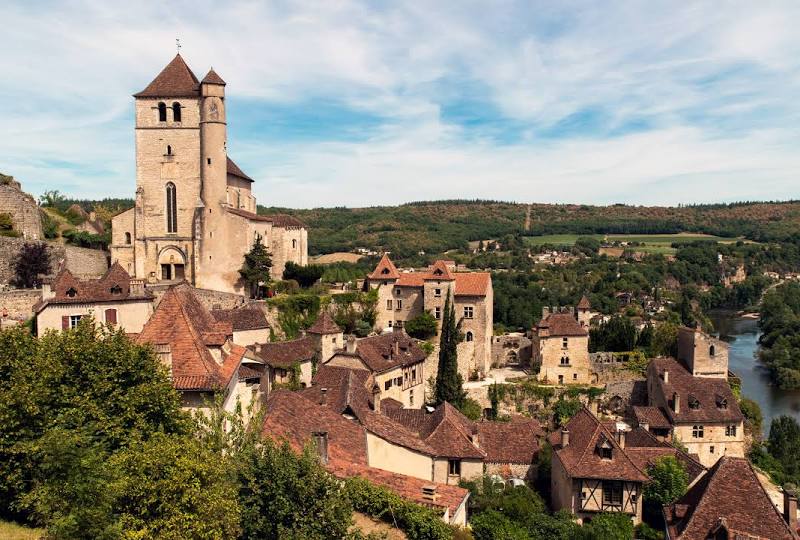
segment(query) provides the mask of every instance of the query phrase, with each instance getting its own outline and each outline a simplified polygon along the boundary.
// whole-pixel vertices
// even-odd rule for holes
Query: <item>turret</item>
[[[202,191],[201,195],[206,208],[204,213],[213,215],[214,211],[220,211],[220,205],[226,203],[227,177],[226,129],[225,96],[225,82],[211,69],[201,82],[201,114],[200,125],[201,147],[201,175]]]

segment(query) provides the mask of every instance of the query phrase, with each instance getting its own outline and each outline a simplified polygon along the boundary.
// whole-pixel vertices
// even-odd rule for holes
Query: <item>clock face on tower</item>
[[[209,109],[209,120],[219,120],[219,112],[217,103],[216,98],[212,98],[210,102]]]

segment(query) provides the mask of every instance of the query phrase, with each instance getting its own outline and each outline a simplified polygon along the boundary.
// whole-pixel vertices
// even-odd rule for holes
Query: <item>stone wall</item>
[[[102,275],[108,269],[108,252],[66,245],[55,242],[46,242],[51,260],[50,274],[54,274],[58,269],[61,262],[65,263],[67,269],[74,274],[83,277],[94,277]],[[7,286],[12,282],[15,277],[13,265],[17,258],[22,247],[27,241],[22,238],[0,237],[0,287]]]
[[[216,309],[232,309],[244,305],[245,301],[244,296],[237,294],[198,288],[194,288],[193,291],[198,300],[209,310]],[[149,284],[146,286],[147,290],[153,293],[155,297],[155,301],[154,306],[157,307],[166,291],[170,286],[170,284],[163,283],[161,284]]]
[[[42,291],[39,289],[13,289],[9,290],[0,291],[0,316],[4,321],[9,319],[19,321],[23,321],[30,318],[33,314],[33,306],[42,299]]]
[[[19,182],[11,180],[7,184],[0,183],[0,213],[6,213],[10,215],[13,223],[13,229],[19,233],[23,239],[34,240],[43,238],[41,220],[38,205],[32,196],[22,191]]]

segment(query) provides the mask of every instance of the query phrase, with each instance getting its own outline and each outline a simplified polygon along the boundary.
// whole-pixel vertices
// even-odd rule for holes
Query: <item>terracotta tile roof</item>
[[[211,390],[227,386],[240,363],[245,352],[244,348],[237,345],[231,345],[228,353],[223,349],[221,354],[223,359],[221,364],[216,361],[209,350],[208,346],[222,346],[232,335],[232,329],[229,323],[222,323],[215,320],[207,309],[197,300],[188,284],[183,283],[169,288],[153,314],[137,337],[138,343],[150,343],[156,345],[169,345],[172,362],[171,369],[173,384],[178,390]]]
[[[658,440],[653,434],[642,428],[636,428],[626,433],[625,452],[640,469],[647,472],[648,467],[654,464],[657,459],[668,455],[674,457],[683,464],[690,478],[690,483],[698,476],[707,470],[697,459],[666,442]]]
[[[579,309],[585,309],[587,310],[591,308],[591,305],[588,299],[584,294],[579,301],[576,307]]]
[[[201,82],[204,83],[221,85],[225,86],[226,85],[225,81],[211,68]]]
[[[391,418],[382,414],[378,414],[368,408],[362,409],[357,417],[367,431],[371,432],[383,439],[395,444],[429,456],[461,457],[460,453],[450,453],[435,441],[430,445],[428,440],[424,440],[415,432],[396,422]],[[472,454],[463,456],[469,458]]]
[[[677,414],[669,407],[663,411],[672,423],[717,422],[738,422],[744,420],[737,401],[726,379],[720,378],[695,377],[677,360],[670,358],[655,358],[649,364],[647,370],[648,380],[653,382],[654,392],[658,392],[666,402],[672,402],[674,392],[680,396],[680,406]],[[668,378],[669,382],[664,382],[663,373],[666,369],[669,373]],[[690,405],[690,401],[698,403],[699,407],[693,409]],[[722,399],[727,403],[725,407],[718,406]]]
[[[250,182],[254,182],[254,180],[242,171],[234,161],[229,157],[227,157],[227,174],[246,180]]]
[[[180,55],[178,53],[175,58],[166,66],[146,88],[140,92],[134,94],[134,97],[199,97],[199,81]]]
[[[673,504],[664,508],[664,515],[671,538],[678,540],[703,540],[711,536],[724,523],[729,538],[752,538],[760,540],[792,540],[798,538],[784,520],[781,514],[773,505],[747,459],[728,456],[722,456],[712,468],[682,497]]]
[[[264,312],[260,309],[256,307],[244,307],[233,309],[220,309],[211,311],[212,315],[217,321],[230,323],[234,331],[238,331],[253,330],[269,328]]]
[[[442,280],[442,281],[455,279],[444,261],[438,260],[431,265],[425,278],[427,280]]]
[[[569,444],[565,447],[561,447],[561,432],[557,431],[551,434],[549,438],[556,454],[571,478],[585,478],[644,482],[648,480],[646,475],[619,446],[613,433],[600,422],[585,406],[565,425],[569,431]],[[600,444],[609,444],[612,450],[612,459],[602,459],[597,449]]]
[[[482,272],[458,272],[453,274],[456,283],[454,295],[458,296],[486,296],[491,282],[491,274]]]
[[[323,334],[337,334],[342,332],[342,329],[337,325],[328,311],[323,310],[314,323],[307,331],[308,333],[325,335]]]
[[[634,416],[639,424],[647,423],[650,428],[661,429],[667,429],[672,427],[668,417],[665,414],[659,407],[651,406],[633,406]]]
[[[486,462],[501,463],[531,464],[540,448],[539,438],[544,438],[545,434],[538,422],[528,419],[521,419],[508,422],[481,421],[477,423],[480,447],[486,452]]]
[[[455,458],[484,459],[487,453],[481,448],[475,446],[472,441],[472,436],[478,429],[475,423],[468,419],[450,404],[446,402],[437,407],[431,414],[424,409],[390,409],[383,412],[397,424],[405,426],[409,431],[414,433],[430,447],[436,456]]]
[[[291,367],[294,363],[299,363],[311,361],[316,353],[316,349],[315,340],[309,336],[282,342],[271,342],[255,344],[251,349],[257,357],[261,359],[268,365],[272,367],[287,369]]]
[[[263,374],[262,372],[247,366],[248,365],[241,365],[238,372],[238,377],[240,381],[251,379],[260,378]]]
[[[153,299],[153,295],[142,286],[140,292],[131,292],[130,282],[132,278],[116,261],[105,273],[102,277],[95,279],[78,279],[68,269],[62,269],[51,281],[51,288],[55,296],[41,301],[33,308],[37,313],[50,304],[79,304],[144,300],[149,301]],[[74,297],[67,294],[70,290],[74,290]]]
[[[245,210],[228,207],[227,211],[232,214],[257,222],[271,222],[275,227],[288,228],[306,228],[306,225],[298,219],[285,214],[267,215],[259,215]]]
[[[323,395],[322,388],[326,389],[324,400],[328,407],[341,414],[348,413],[360,417],[362,411],[371,409],[372,401],[370,389],[374,381],[370,372],[366,370],[324,365],[319,367],[312,381],[312,386],[301,391],[302,395],[313,402],[319,404],[323,404]]]
[[[550,313],[537,324],[537,328],[549,328],[549,337],[564,336],[588,336],[587,330],[580,325],[571,313]]]
[[[407,287],[423,287],[425,279],[426,274],[419,272],[402,272],[398,280],[395,284],[396,286]]]
[[[367,466],[366,434],[363,427],[353,421],[344,418],[331,408],[322,406],[307,399],[300,394],[284,390],[274,390],[266,401],[266,411],[262,427],[262,435],[278,440],[286,440],[295,450],[300,450],[311,441],[315,432],[328,432],[328,452],[329,462],[344,463]]]
[[[427,356],[417,343],[404,332],[396,330],[385,334],[363,338],[357,342],[355,353],[370,370],[376,373],[380,373],[401,366],[406,366],[423,362]],[[341,350],[334,354],[349,354]]]
[[[394,264],[386,254],[384,254],[373,272],[367,277],[370,279],[398,279],[400,276]]]

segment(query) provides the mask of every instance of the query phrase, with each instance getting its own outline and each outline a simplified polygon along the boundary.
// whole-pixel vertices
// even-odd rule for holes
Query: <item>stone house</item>
[[[112,219],[111,261],[119,262],[131,275],[149,282],[170,282],[184,279],[198,288],[241,293],[245,289],[238,272],[246,254],[257,239],[261,238],[272,255],[272,275],[280,280],[287,261],[307,265],[307,230],[303,223],[287,215],[260,216],[256,214],[256,201],[252,191],[253,180],[238,167],[227,154],[225,83],[212,69],[200,82],[178,54],[145,89],[135,95],[136,183],[135,206]]]
[[[531,356],[531,340],[520,332],[514,332],[503,335],[492,337],[491,354],[492,354],[491,367],[497,367],[512,366],[519,365],[526,366],[530,364]]]
[[[331,357],[323,361],[325,365],[367,370],[371,373],[384,398],[391,398],[401,403],[404,407],[419,408],[424,404],[426,379],[424,371],[425,351],[398,326],[390,332],[357,340],[352,336],[348,336],[345,347],[334,351]]]
[[[744,539],[749,540],[797,540],[797,500],[794,494],[784,491],[784,502],[783,515],[773,504],[751,465],[745,458],[724,456],[678,500],[663,509],[666,526],[666,540]]]
[[[233,333],[233,342],[246,347],[261,342],[266,342],[270,340],[271,330],[263,310],[254,306],[246,306],[230,309],[212,309],[211,314],[217,321],[224,322],[228,322],[232,325]]]
[[[37,335],[41,336],[47,330],[65,330],[75,327],[82,318],[90,316],[99,324],[106,324],[132,334],[139,333],[153,312],[153,297],[145,288],[142,280],[132,279],[120,265],[116,264],[110,267],[102,277],[96,279],[75,277],[69,270],[63,269],[54,277],[45,279],[42,286],[42,299],[34,305]]]
[[[537,323],[532,332],[532,364],[539,367],[538,380],[552,384],[590,384],[591,380],[591,367],[588,348],[589,335],[586,327],[579,323],[577,316],[571,311],[560,311],[552,312],[545,307],[542,319]]]
[[[235,410],[237,402],[241,403],[243,410],[247,411],[252,401],[261,399],[261,381],[264,370],[261,361],[243,347],[233,343],[233,329],[230,322],[217,321],[196,297],[188,284],[183,283],[171,287],[165,292],[157,308],[136,339],[140,343],[151,344],[159,358],[168,369],[173,385],[180,394],[184,409],[205,411],[213,404],[215,394],[221,394],[223,399],[222,407],[230,412]]]
[[[486,272],[456,272],[454,263],[439,260],[424,271],[399,271],[385,253],[373,272],[367,276],[365,287],[378,290],[377,329],[384,329],[403,325],[424,312],[430,312],[437,320],[440,329],[445,302],[449,296],[455,308],[456,319],[465,338],[458,348],[459,370],[468,374],[475,372],[487,373],[491,366],[491,353],[493,329],[493,293],[491,275]]]
[[[648,366],[648,406],[655,410],[641,410],[637,415],[637,420],[659,435],[678,439],[685,444],[690,451],[697,454],[704,465],[711,467],[721,455],[744,456],[743,416],[728,382],[728,346],[723,342],[696,329],[683,327],[678,330],[678,360],[667,358],[654,359]],[[668,422],[668,430],[663,419]]]
[[[372,466],[366,429],[358,422],[347,418],[326,403],[321,403],[306,396],[307,390],[300,393],[276,390],[268,397],[261,435],[280,441],[286,441],[297,451],[301,451],[307,444],[314,444],[322,465],[335,476],[342,478],[363,477],[378,485],[385,487],[406,499],[436,510],[445,522],[460,526],[466,526],[469,491],[457,486],[434,482],[429,478],[424,479]]]
[[[564,509],[575,514],[581,523],[591,520],[598,512],[621,512],[629,515],[635,524],[641,523],[642,513],[642,491],[644,484],[648,482],[647,467],[657,459],[667,455],[673,456],[684,464],[692,481],[703,473],[704,467],[691,456],[657,439],[641,428],[628,431],[613,423],[607,424],[602,422],[588,409],[584,407],[558,432],[551,433],[549,440],[553,447],[551,478],[551,505],[554,510]]]

